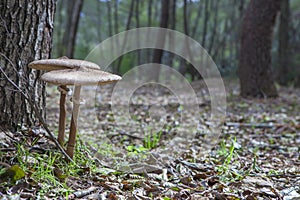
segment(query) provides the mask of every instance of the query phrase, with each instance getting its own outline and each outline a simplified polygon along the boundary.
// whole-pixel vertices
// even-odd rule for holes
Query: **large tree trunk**
[[[28,104],[25,99],[20,93],[5,77],[6,74],[12,82],[17,86],[29,94],[39,107],[40,114],[45,117],[45,83],[42,83],[39,79],[41,72],[36,70],[32,70],[27,67],[28,63],[34,60],[49,58],[52,45],[52,40],[53,20],[55,8],[55,0],[36,0],[20,1],[2,0],[0,4],[1,21],[0,22],[0,66],[2,69],[0,72],[0,127],[15,130],[18,124],[25,124],[30,125],[35,121],[35,116],[32,109]]]
[[[276,15],[280,8],[280,0],[251,0],[243,19],[241,34],[241,41],[239,67],[239,75],[241,87],[241,96],[246,97],[275,97],[278,95],[274,83],[271,65],[271,46],[273,27],[275,23]]]

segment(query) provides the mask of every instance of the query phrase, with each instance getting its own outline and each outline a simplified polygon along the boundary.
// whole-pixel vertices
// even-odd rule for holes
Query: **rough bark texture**
[[[271,65],[271,46],[273,27],[275,23],[276,15],[280,8],[280,4],[281,0],[251,0],[243,19],[241,34],[241,41],[239,67],[239,75],[241,87],[241,96],[248,97],[275,97],[278,95],[274,83]]]
[[[24,1],[6,0],[2,0],[0,4],[0,11],[1,15],[0,22],[0,66],[6,75],[19,87],[30,95],[36,102],[40,109],[40,114],[45,117],[45,84],[39,80],[41,72],[27,67],[30,61],[49,58],[51,49],[52,41],[53,20],[55,8],[55,0],[30,0]],[[11,83],[4,78],[4,74],[0,72],[0,126],[11,130],[15,130],[18,124],[24,124],[31,125],[34,121],[35,117],[33,112],[24,98]]]

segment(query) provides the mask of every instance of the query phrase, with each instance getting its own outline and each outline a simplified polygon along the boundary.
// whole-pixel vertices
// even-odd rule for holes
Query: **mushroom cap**
[[[88,61],[82,60],[73,59],[69,59],[66,57],[62,57],[64,58],[53,59],[49,59],[37,60],[32,62],[28,65],[29,67],[34,69],[50,71],[54,70],[71,69],[82,67],[84,67],[94,69],[100,69],[100,67],[96,64]]]
[[[41,76],[41,80],[54,84],[59,85],[93,85],[104,84],[121,80],[121,77],[117,75],[109,73],[104,71],[86,68],[84,67],[80,67],[82,68],[70,69],[52,71],[45,73]]]

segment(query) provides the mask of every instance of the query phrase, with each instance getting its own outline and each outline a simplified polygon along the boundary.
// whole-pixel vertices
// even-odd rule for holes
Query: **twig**
[[[107,135],[111,138],[116,137],[117,136],[121,136],[119,135],[124,136],[128,136],[130,138],[134,139],[143,140],[144,138],[136,136],[126,133],[122,131],[120,132],[116,133],[118,134],[113,134]]]
[[[101,191],[104,190],[100,187],[90,187],[90,188],[83,190],[77,191],[72,194],[69,196],[67,197],[71,199],[77,198],[81,198],[85,196],[90,194],[95,191],[101,189]]]
[[[0,152],[8,152],[15,151],[18,149],[14,148],[2,148],[1,147]]]
[[[280,177],[284,177],[295,178],[300,177],[300,174],[288,174],[285,173],[281,174],[277,174],[265,175],[268,177],[276,177],[276,178]],[[294,173],[298,173],[300,172],[296,172]]]
[[[0,166],[5,166],[3,167],[8,168],[12,166],[10,165],[9,164],[4,162],[0,162]]]
[[[25,94],[24,91],[11,80],[3,70],[1,66],[0,69],[1,72],[9,83],[13,85],[21,94],[27,101],[37,117],[42,124],[44,128],[50,137],[50,138],[67,159],[69,161],[75,164],[76,164],[67,154],[56,139],[55,137],[50,130],[42,117],[39,112],[37,106],[35,102],[30,99],[30,95]]]
[[[226,126],[235,127],[245,127],[262,128],[271,128],[278,127],[287,126],[283,124],[269,123],[240,123],[230,122],[226,122],[225,124]]]

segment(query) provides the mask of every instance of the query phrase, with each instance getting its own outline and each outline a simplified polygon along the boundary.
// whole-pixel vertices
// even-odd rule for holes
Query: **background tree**
[[[131,0],[130,7],[130,9],[128,13],[127,21],[126,25],[126,29],[125,29],[126,31],[130,29],[132,19],[134,10],[134,6],[135,0]],[[115,72],[120,72],[121,63],[122,63],[123,56],[120,56],[119,60],[118,58],[117,68],[118,69],[113,71]],[[126,44],[127,37],[127,33],[125,36],[125,38],[121,45],[122,45],[121,48],[124,49]]]
[[[70,58],[74,58],[74,51],[76,39],[76,36],[81,12],[83,4],[83,0],[69,0],[67,6],[67,20],[65,24],[63,39],[63,42],[64,46],[62,46],[60,53],[61,56],[66,56]]]
[[[20,123],[31,125],[33,123],[35,116],[33,111],[19,91],[5,78],[5,74],[17,86],[24,91],[29,91],[32,100],[34,100],[39,107],[40,114],[45,117],[45,84],[38,80],[41,72],[27,68],[28,63],[34,60],[49,58],[52,46],[52,40],[53,22],[55,7],[55,0],[12,1],[8,0],[2,0],[0,3],[0,11],[1,15],[0,22],[0,50],[0,105],[1,109],[0,116],[0,127],[15,130]]]
[[[161,8],[160,23],[160,27],[162,28],[166,28],[168,27],[169,17],[169,10],[170,0],[163,0],[165,1],[161,1]],[[155,49],[153,54],[153,58],[152,63],[161,63],[162,58],[163,54],[163,50],[159,49]],[[155,41],[159,44],[164,44],[165,42],[165,34],[159,34],[157,40]],[[159,78],[159,72],[157,69],[155,72],[151,73],[152,77],[150,78],[153,80],[158,80]]]
[[[183,33],[187,32],[194,39],[204,46],[209,53],[221,72],[223,76],[229,76],[232,78],[237,78],[236,72],[238,68],[240,55],[240,33],[243,16],[250,0],[205,0],[201,1],[187,0],[185,4],[183,0],[170,0],[168,8],[169,13],[167,27]],[[74,57],[84,59],[89,52],[98,44],[102,41],[113,35],[126,30],[138,27],[160,26],[163,1],[159,0],[138,1],[136,0],[105,0],[101,1],[85,1],[81,11],[76,38],[76,45]],[[288,73],[282,72],[289,75],[282,81],[288,84],[294,84],[297,76],[300,72],[299,68],[300,60],[299,54],[300,52],[300,1],[292,0],[282,0],[283,4],[288,1],[289,5],[289,19],[283,18],[284,7],[281,7],[282,16],[277,18],[278,22],[274,26],[274,34],[271,53],[273,59],[271,61],[276,74],[281,74],[279,66],[283,66],[282,70],[288,69]],[[137,51],[128,53],[117,60],[110,66],[114,72],[122,74],[139,64],[149,63],[153,61],[154,50],[148,49],[143,49]],[[66,28],[67,11],[69,3],[62,0],[58,0],[58,6],[55,23],[54,41],[55,41],[54,57],[62,56],[57,52],[66,46],[62,41],[63,34]],[[164,52],[162,56],[161,62],[180,71],[180,67],[185,68],[184,63],[180,57],[168,52]],[[181,70],[188,80],[192,81],[193,67],[189,65],[185,70]],[[288,35],[288,46],[286,47],[283,39],[284,35]],[[288,30],[280,33],[284,28],[285,21],[288,20]],[[122,48],[124,42],[116,40],[116,45]],[[275,80],[279,82],[279,78],[283,78],[281,75]],[[284,58],[288,63],[279,65],[279,63],[285,63]],[[114,52],[116,49],[108,50]]]
[[[289,61],[290,58],[289,53],[289,19],[290,13],[289,4],[289,0],[282,0],[280,12],[280,18],[279,31],[278,29],[279,34],[278,38],[279,42],[278,51],[278,62],[277,77],[277,81],[282,85],[286,85],[288,84],[290,64]]]
[[[271,67],[271,57],[272,35],[274,25],[277,13],[280,8],[280,4],[281,0],[266,0],[262,1],[258,0],[251,0],[245,14],[243,21],[241,33],[241,41],[239,67],[239,75],[241,87],[241,95],[245,97],[275,97],[278,95],[274,84],[273,75]]]

